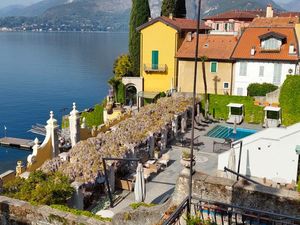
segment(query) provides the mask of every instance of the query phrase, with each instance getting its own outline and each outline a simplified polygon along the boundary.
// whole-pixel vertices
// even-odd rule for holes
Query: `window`
[[[157,50],[153,50],[152,53],[152,69],[158,69],[158,62],[159,52]]]
[[[268,39],[263,41],[262,44],[262,48],[265,50],[279,50],[281,46],[281,41],[275,38],[270,38]]]
[[[238,96],[242,96],[243,94],[243,88],[237,88],[237,94]]]
[[[263,77],[264,75],[264,66],[260,66],[259,69],[259,77]]]
[[[275,85],[280,85],[281,83],[281,78],[282,68],[282,64],[277,63],[275,64],[274,64],[273,83]]]
[[[240,65],[240,71],[239,75],[242,76],[247,76],[247,62],[241,62]]]
[[[217,62],[212,62],[211,61],[210,72],[215,73],[217,72]]]
[[[228,82],[224,82],[223,85],[224,90],[225,89],[229,89],[229,83]]]
[[[219,30],[220,28],[220,24],[217,23],[216,26],[216,30]]]

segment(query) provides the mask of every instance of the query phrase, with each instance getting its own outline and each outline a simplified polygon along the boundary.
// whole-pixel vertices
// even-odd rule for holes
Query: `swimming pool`
[[[257,132],[257,130],[241,128],[237,128],[236,131],[237,131],[235,135],[233,132],[233,129],[234,128],[221,125],[218,125],[215,127],[206,134],[205,136],[213,137],[218,138],[228,138],[236,140],[238,140],[253,134]]]

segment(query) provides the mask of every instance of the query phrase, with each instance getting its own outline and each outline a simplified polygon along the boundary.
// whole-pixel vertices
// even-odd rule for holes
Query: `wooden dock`
[[[0,138],[0,146],[10,147],[15,148],[17,148],[25,150],[32,150],[32,148],[34,145],[34,141],[32,140],[18,138],[8,137],[2,137],[4,138]]]

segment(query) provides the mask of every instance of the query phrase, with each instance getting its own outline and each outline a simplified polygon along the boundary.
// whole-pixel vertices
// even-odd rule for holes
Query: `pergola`
[[[225,122],[233,124],[235,123],[238,124],[241,124],[244,118],[244,106],[243,104],[235,103],[231,103],[226,106],[229,108],[228,120]]]
[[[265,114],[263,127],[267,127],[268,128],[273,127],[277,127],[281,125],[281,109],[280,107],[276,107],[268,106],[264,108]]]

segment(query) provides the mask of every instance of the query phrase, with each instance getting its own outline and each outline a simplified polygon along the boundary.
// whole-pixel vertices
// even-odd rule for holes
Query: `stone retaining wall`
[[[207,200],[216,201],[249,208],[283,214],[293,216],[297,215],[300,216],[300,196],[298,192],[257,185],[250,184],[246,185],[242,184],[242,182],[237,182],[224,178],[210,176],[197,172],[193,175],[193,196]],[[177,182],[172,201],[177,205],[181,203],[184,198],[188,195],[188,184],[189,180],[188,177],[180,176]]]
[[[79,216],[69,213],[57,210],[52,208],[48,206],[33,206],[26,202],[9,198],[0,195],[0,225],[25,225],[29,224],[36,225],[70,225],[68,224],[77,225],[107,225],[112,223],[104,222],[95,219],[84,216]]]

